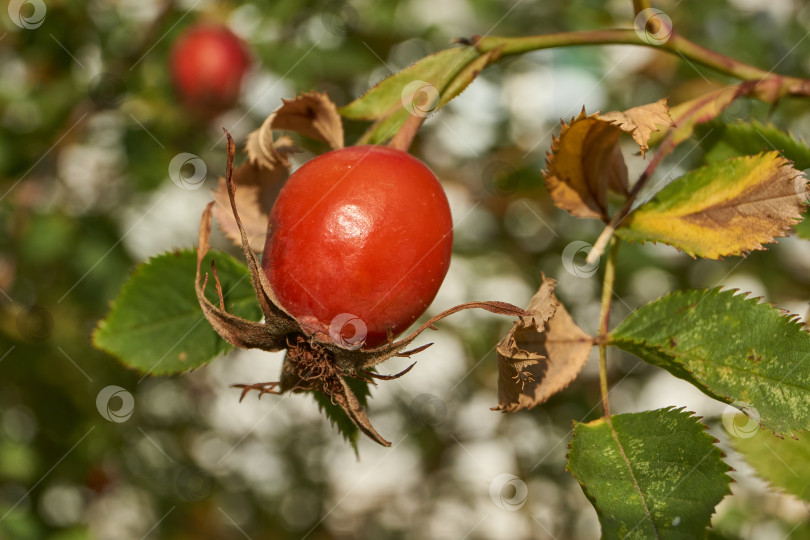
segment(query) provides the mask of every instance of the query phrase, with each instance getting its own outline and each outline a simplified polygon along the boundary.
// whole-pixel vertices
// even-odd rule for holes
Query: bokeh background
[[[510,36],[633,25],[631,1],[407,0],[397,2],[277,0],[245,2],[129,0],[43,0],[44,18],[33,29],[15,25],[13,8],[30,18],[35,3],[13,2],[8,14],[0,12],[0,539],[398,538],[598,538],[598,517],[565,466],[572,421],[598,418],[598,379],[594,357],[571,387],[534,410],[508,416],[488,410],[497,403],[496,343],[511,322],[485,313],[464,312],[442,322],[410,375],[374,388],[369,415],[380,432],[395,443],[388,450],[361,439],[358,458],[306,395],[239,399],[232,383],[276,380],[282,357],[262,352],[235,351],[192,373],[171,377],[142,377],[91,346],[89,336],[134,266],[153,255],[195,245],[200,213],[224,168],[223,125],[241,142],[285,98],[314,88],[344,105],[382,78],[463,36],[485,34]],[[669,96],[674,104],[730,80],[678,58],[639,48],[614,46],[536,52],[492,66],[454,102],[427,121],[412,149],[444,182],[456,221],[455,251],[449,275],[428,314],[474,299],[502,300],[525,306],[544,274],[559,280],[558,295],[585,331],[596,331],[600,270],[583,265],[583,253],[562,257],[571,242],[594,242],[600,223],[572,218],[551,205],[540,174],[559,120],[587,111],[623,109]],[[720,418],[725,408],[663,371],[613,350],[609,358],[614,414],[677,405],[702,414],[735,469],[733,491],[719,506],[712,524],[719,538],[808,538],[808,507],[797,499],[770,491],[731,448]],[[696,261],[664,246],[622,246],[613,322],[638,306],[678,287],[739,287],[795,313],[806,315],[810,296],[810,243],[790,236],[767,251],[721,261]],[[769,70],[810,77],[810,6],[797,0],[657,1],[681,33],[700,43]],[[166,66],[171,44],[186,27],[203,20],[223,22],[247,42],[254,60],[237,106],[208,122],[186,111],[173,93]],[[754,117],[810,137],[810,101],[788,100],[774,109],[744,101],[724,112],[725,120]],[[168,164],[181,151],[201,156],[208,172],[202,189],[182,189],[169,179]],[[134,396],[134,412],[123,421],[109,421],[96,403],[100,391],[114,384]],[[692,141],[658,168],[661,183],[700,163],[701,151]],[[631,179],[644,167],[627,139]],[[347,122],[347,141],[357,139],[364,126]],[[396,359],[381,369],[392,374],[408,364]],[[297,164],[324,149],[310,145]],[[219,235],[215,247],[237,252]]]

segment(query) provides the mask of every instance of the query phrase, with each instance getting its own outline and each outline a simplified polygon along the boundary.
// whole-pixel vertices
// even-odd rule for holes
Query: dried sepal
[[[341,385],[341,389],[331,394],[333,401],[343,409],[359,429],[370,438],[379,444],[388,448],[392,444],[380,435],[371,424],[365,410],[349,386],[343,378],[338,378]]]
[[[219,307],[212,303],[205,295],[205,289],[209,279],[209,275],[202,276],[201,268],[202,262],[210,248],[210,235],[213,201],[206,206],[203,213],[200,226],[197,254],[197,263],[195,285],[198,300],[206,318],[219,335],[237,348],[259,348],[270,352],[282,350],[286,346],[285,336],[290,330],[286,321],[282,324],[275,324],[276,320],[262,323],[247,320],[229,313],[224,308],[224,303],[218,280],[215,274],[220,301]]]
[[[270,211],[279,191],[289,175],[291,165],[289,156],[300,151],[289,136],[274,137],[274,130],[287,130],[325,142],[334,149],[343,147],[343,130],[341,120],[336,107],[324,93],[311,92],[302,94],[293,99],[283,100],[283,104],[264,120],[260,128],[250,133],[245,146],[248,162],[235,169],[234,182],[240,187],[238,201],[251,246],[257,253],[264,249],[267,225]],[[229,195],[225,179],[221,178],[213,196],[219,204],[214,211],[223,232],[237,245],[241,245],[241,238],[227,202]]]
[[[300,325],[280,304],[268,281],[266,276],[256,255],[251,248],[248,236],[240,217],[237,207],[235,195],[235,187],[233,181],[233,162],[235,151],[235,146],[231,136],[226,130],[227,144],[227,157],[226,182],[233,218],[239,231],[241,240],[241,247],[251,274],[251,282],[266,320],[288,327],[290,332],[295,331],[300,331]]]
[[[263,252],[266,238],[269,214],[284,182],[289,175],[289,169],[280,166],[274,169],[267,169],[248,162],[234,169],[233,182],[238,188],[235,197],[251,248],[256,252]],[[221,229],[226,236],[237,245],[241,245],[241,234],[234,219],[229,200],[229,194],[225,177],[220,177],[217,189],[212,192],[215,202],[214,213]]]
[[[320,333],[315,333],[313,337],[325,348],[334,354],[337,363],[341,368],[350,372],[355,372],[367,370],[393,357],[408,357],[426,349],[430,344],[411,350],[406,350],[411,343],[423,332],[428,329],[435,329],[434,324],[439,321],[457,312],[468,309],[482,309],[496,314],[519,317],[528,315],[527,311],[508,303],[495,301],[471,302],[459,305],[444,311],[426,321],[408,336],[373,349],[359,349],[353,350],[347,349],[331,340],[327,335]]]
[[[527,408],[531,408],[548,400],[551,396],[567,387],[577,376],[587,360],[594,341],[589,335],[579,328],[554,294],[556,281],[543,276],[542,284],[530,303],[528,311],[531,315],[521,316],[497,347],[499,375],[499,405],[492,410],[512,412]]]

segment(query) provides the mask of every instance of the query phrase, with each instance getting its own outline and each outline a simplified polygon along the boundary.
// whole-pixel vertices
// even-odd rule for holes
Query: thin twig
[[[629,214],[635,201],[642,189],[645,185],[663,159],[675,146],[670,135],[662,143],[650,162],[637,181],[634,185],[628,196],[622,209],[616,212],[600,234],[589,253],[586,260],[586,264],[593,265],[602,255],[608,243],[612,238],[615,231]]]
[[[603,411],[605,417],[610,417],[610,411],[608,397],[608,387],[606,358],[607,338],[609,330],[609,319],[615,276],[615,265],[618,248],[618,241],[612,240],[604,275],[601,303],[601,310],[598,342],[599,356],[600,392]]]
[[[752,81],[767,81],[768,83],[759,85],[750,96],[772,104],[787,95],[800,96],[810,96],[810,80],[775,74],[737,60],[706,48],[687,39],[670,28],[669,33],[659,37],[648,36],[643,30],[629,29],[611,29],[588,31],[565,32],[521,37],[475,36],[464,41],[474,45],[481,54],[500,47],[501,58],[537,50],[571,46],[622,44],[648,47],[676,55],[724,74],[741,80]]]

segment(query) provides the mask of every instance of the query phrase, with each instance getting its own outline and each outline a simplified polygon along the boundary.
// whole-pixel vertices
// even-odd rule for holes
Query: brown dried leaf
[[[335,105],[325,93],[309,92],[300,95],[293,99],[282,99],[283,104],[266,119],[260,128],[249,135],[246,149],[251,162],[272,169],[278,162],[289,166],[285,156],[297,151],[289,137],[281,137],[274,143],[272,130],[289,130],[326,143],[333,149],[342,148],[344,143],[342,121]]]
[[[673,125],[666,99],[664,98],[656,102],[632,108],[623,112],[615,111],[599,115],[599,119],[609,122],[624,131],[631,134],[633,138],[639,146],[643,157],[649,148],[649,140],[652,133],[658,130],[660,126],[669,127]]]
[[[560,135],[554,138],[551,149],[546,160],[547,170],[543,172],[551,197],[557,206],[577,217],[601,219],[607,221],[607,192],[608,188],[621,193],[627,194],[627,169],[618,145],[620,129],[594,115],[587,116],[584,109],[580,115],[568,124],[563,123]]]
[[[623,112],[587,115],[584,110],[568,124],[563,122],[560,135],[554,139],[546,161],[547,169],[543,174],[555,205],[577,217],[601,219],[608,222],[607,205],[607,191],[611,190],[622,195],[628,195],[627,169],[618,144],[619,133],[630,133],[638,144],[643,155],[649,147],[649,139],[660,125],[668,127],[672,125],[665,98],[654,103],[629,109]]]
[[[342,121],[336,106],[330,99],[326,93],[309,92],[302,94],[291,100],[283,99],[283,104],[275,113],[274,128],[294,131],[301,134],[326,143],[333,149],[343,148],[344,144],[344,135]]]
[[[530,303],[528,311],[533,315],[521,317],[497,347],[499,374],[499,405],[492,409],[511,412],[533,407],[548,400],[551,396],[567,387],[577,376],[586,362],[593,344],[593,339],[577,326],[564,307],[553,294],[557,281],[543,277],[542,285]]]

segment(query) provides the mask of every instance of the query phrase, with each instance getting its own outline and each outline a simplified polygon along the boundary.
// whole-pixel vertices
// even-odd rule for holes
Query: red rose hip
[[[387,343],[388,334],[399,335],[423,313],[434,298],[448,270],[452,247],[452,220],[446,196],[435,176],[423,163],[405,152],[382,146],[357,146],[332,151],[312,159],[294,173],[283,188],[271,212],[262,266],[281,304],[310,332],[321,331],[343,346],[371,348]]]
[[[201,24],[192,27],[181,35],[172,47],[170,63],[172,77],[175,88],[185,104],[193,110],[207,114],[216,114],[232,106],[238,98],[242,79],[250,64],[250,59],[243,41],[224,26]]]

